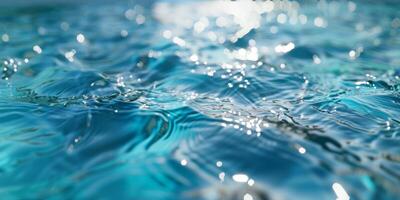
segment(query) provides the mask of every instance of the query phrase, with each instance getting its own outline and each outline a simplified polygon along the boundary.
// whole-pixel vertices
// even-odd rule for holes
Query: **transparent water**
[[[2,68],[0,86],[0,195],[2,199],[244,199],[397,199],[400,195],[400,98],[399,94],[400,58],[400,7],[396,1],[340,1],[274,2],[180,1],[116,1],[111,3],[53,4],[21,6],[2,5],[0,15],[0,56]]]

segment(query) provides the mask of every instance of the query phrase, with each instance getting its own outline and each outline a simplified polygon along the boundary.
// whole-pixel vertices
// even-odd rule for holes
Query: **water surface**
[[[0,56],[2,68],[0,86],[0,196],[5,199],[243,199],[398,199],[400,195],[400,98],[399,94],[400,58],[400,6],[394,1],[325,1],[287,2],[167,1],[120,1],[105,3],[90,3],[43,4],[23,6],[2,5],[0,15]]]

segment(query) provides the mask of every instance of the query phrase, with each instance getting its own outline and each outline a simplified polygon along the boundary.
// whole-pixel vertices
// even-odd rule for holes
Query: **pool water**
[[[126,1],[23,5],[8,4],[0,6],[0,66],[0,195],[2,199],[205,199],[243,200],[292,199],[400,199],[400,5],[394,1],[275,1],[161,1]]]

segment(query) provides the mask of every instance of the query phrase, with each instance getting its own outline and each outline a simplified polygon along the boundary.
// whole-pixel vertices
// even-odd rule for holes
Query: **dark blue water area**
[[[37,1],[26,2],[19,0],[0,2],[0,199],[204,199],[208,200],[327,199],[400,199],[400,170],[400,5],[395,1],[176,1],[169,0],[149,1]]]

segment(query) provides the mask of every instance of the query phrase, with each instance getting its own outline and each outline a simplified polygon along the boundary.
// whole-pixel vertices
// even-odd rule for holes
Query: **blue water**
[[[0,58],[1,64],[0,99],[0,199],[204,199],[243,200],[292,199],[400,199],[400,5],[395,1],[322,1],[290,2],[166,1],[127,1],[76,3],[31,4],[14,6],[11,2],[0,6]]]

